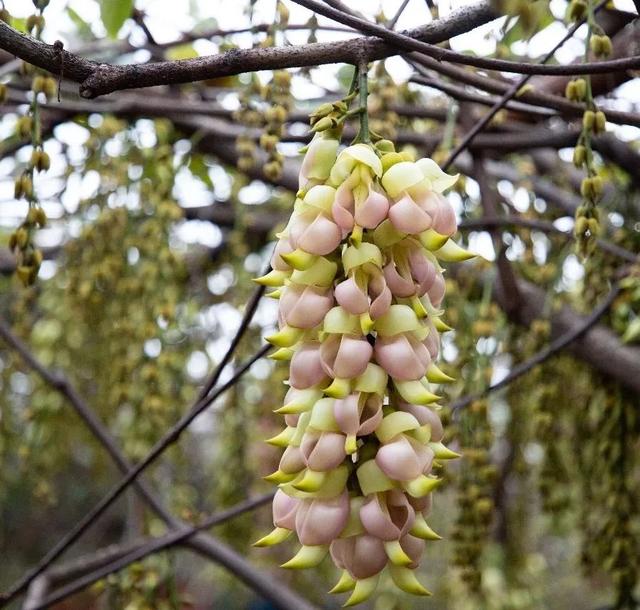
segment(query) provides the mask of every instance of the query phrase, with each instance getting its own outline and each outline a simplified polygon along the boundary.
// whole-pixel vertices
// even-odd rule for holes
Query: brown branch
[[[235,517],[263,506],[273,499],[274,491],[245,501],[206,519],[200,524],[172,531],[160,537],[138,541],[124,553],[118,548],[111,561],[105,561],[103,557],[99,565],[90,571],[85,570],[79,577],[55,591],[50,595],[39,605],[34,606],[31,610],[37,610],[47,607],[65,599],[101,579],[151,555],[184,543],[196,533],[227,521]],[[58,580],[64,580],[63,572],[57,570]],[[73,570],[77,570],[76,561],[69,567]]]
[[[81,84],[80,93],[82,97],[91,98],[118,90],[152,86],[185,83],[254,71],[318,65],[336,63],[349,63],[354,64],[363,59],[371,61],[397,54],[397,49],[376,38],[370,37],[361,37],[351,40],[276,48],[233,50],[217,55],[184,60],[159,62],[143,64],[115,65],[95,62],[66,51],[62,51],[65,77]],[[498,16],[487,1],[457,11],[444,20],[436,21],[407,33],[417,39],[437,43],[466,32],[492,20]],[[30,63],[55,74],[60,74],[60,58],[52,46],[23,35],[3,22],[0,25],[0,47]]]
[[[65,379],[51,373],[39,363],[24,345],[12,333],[0,320],[0,335],[25,358],[26,362],[50,384],[71,401],[92,431],[107,448],[111,456],[126,474],[119,484],[47,554],[39,564],[16,583],[0,600],[4,604],[8,603],[48,568],[50,564],[84,532],[129,485],[138,483],[136,477],[169,446],[178,439],[181,432],[219,395],[234,383],[250,366],[254,361],[268,351],[268,346],[259,351],[249,362],[242,366],[228,382],[215,391],[210,392],[251,320],[262,292],[258,289],[246,308],[245,315],[235,338],[222,361],[205,386],[196,404],[186,416],[156,444],[147,458],[132,468],[121,455],[106,432],[92,420],[92,413]],[[271,582],[230,549],[212,538],[199,535],[188,542],[191,547],[219,562],[241,578],[255,590],[274,602],[278,607],[291,609],[303,607],[310,608],[304,601],[284,587],[274,588]],[[167,512],[140,483],[138,488],[152,508],[171,525],[176,528],[182,525]]]
[[[449,155],[442,168],[447,169],[453,162],[471,143],[477,136],[490,122],[502,108],[504,108],[507,104],[530,79],[532,75],[528,74],[520,78],[507,89],[501,99],[497,101],[483,117],[467,132]],[[553,57],[556,51],[560,49],[574,34],[584,21],[584,18],[573,25],[564,36],[541,60],[540,65],[543,65]],[[592,10],[597,11],[604,6],[607,0],[603,0]]]
[[[501,95],[508,91],[510,83],[453,65],[442,63],[438,63],[428,57],[413,53],[408,55],[414,67],[427,79],[431,78],[429,74],[416,66],[417,63],[424,68],[428,68],[455,80],[472,86],[480,90]],[[557,110],[564,117],[582,117],[584,110],[584,105],[572,102],[558,95],[554,95],[537,90],[528,90],[518,95],[518,100],[528,104]],[[639,113],[621,111],[607,108],[602,108],[606,111],[608,120],[614,123],[632,125],[640,127],[640,117]]]
[[[510,311],[515,311],[520,305],[521,297],[514,271],[506,257],[506,249],[503,243],[499,232],[494,229],[490,229],[495,253],[499,280],[500,284],[499,288],[505,296],[505,307]],[[488,180],[482,155],[473,155],[473,174],[478,184],[483,217],[488,218],[499,218],[499,213],[496,192]]]
[[[418,84],[436,89],[457,100],[479,104],[486,106],[492,106],[498,104],[501,100],[493,96],[482,95],[471,92],[463,87],[434,78],[419,76],[409,78],[409,81]],[[534,115],[538,118],[548,118],[556,114],[553,110],[536,106],[526,104],[516,101],[508,101],[505,105],[506,108],[515,112]],[[639,122],[640,124],[640,117],[638,117]]]
[[[340,23],[353,27],[366,34],[380,38],[404,51],[413,51],[424,54],[440,62],[445,61],[467,65],[489,70],[531,75],[536,74],[567,75],[594,74],[620,70],[633,70],[640,66],[640,55],[621,59],[591,63],[585,63],[570,65],[548,65],[493,59],[461,54],[411,37],[410,33],[401,34],[381,26],[325,5],[315,0],[292,0],[293,2]]]
[[[592,342],[591,337],[597,334],[601,336],[611,332],[601,327],[596,326],[601,317],[608,311],[619,293],[619,286],[616,282],[603,302],[586,318],[577,317],[574,312],[569,313],[570,319],[565,321],[569,324],[560,323],[560,317],[567,317],[566,308],[552,316],[552,333],[558,337],[530,358],[512,368],[508,375],[496,383],[489,386],[479,393],[467,395],[457,400],[452,404],[451,408],[454,413],[466,407],[476,400],[505,387],[540,364],[561,351],[575,343],[580,344],[573,348],[583,354],[585,346]],[[527,312],[528,325],[543,312],[545,295],[543,291],[521,281],[519,289],[526,298],[535,297],[536,301],[536,307],[532,308],[525,305],[517,314],[519,318]],[[629,359],[626,373],[630,373],[630,377],[620,380],[629,387],[635,387],[635,391],[640,391],[640,380],[637,376],[640,370],[635,371],[632,369],[640,369],[640,353],[637,353],[635,362]],[[506,304],[504,295],[497,291],[499,304],[504,308]],[[558,328],[567,326],[565,330],[558,336]],[[597,358],[598,363],[602,365],[602,358]],[[640,351],[629,349],[629,352]],[[540,299],[540,293],[542,293],[542,302]]]

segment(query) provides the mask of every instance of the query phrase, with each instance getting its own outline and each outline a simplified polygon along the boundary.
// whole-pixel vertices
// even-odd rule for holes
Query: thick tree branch
[[[254,71],[339,63],[355,64],[362,60],[371,61],[384,58],[398,53],[398,49],[375,37],[362,37],[345,41],[263,49],[234,50],[217,55],[185,60],[159,62],[144,64],[116,65],[95,62],[66,51],[59,52],[52,46],[23,35],[3,22],[0,25],[0,47],[28,62],[55,74],[60,74],[62,65],[65,78],[81,83],[80,95],[88,99],[118,90],[161,85],[185,83]],[[408,32],[408,36],[432,43],[438,43],[469,31],[494,19],[498,16],[487,1],[458,10],[445,20],[436,21]]]

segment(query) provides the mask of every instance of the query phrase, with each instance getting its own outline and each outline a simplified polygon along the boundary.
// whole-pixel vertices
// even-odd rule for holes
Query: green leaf
[[[189,161],[188,166],[193,176],[202,181],[209,189],[213,189],[213,183],[209,175],[208,168],[201,155],[192,155]]]
[[[178,60],[189,59],[193,58],[198,57],[198,53],[195,49],[192,44],[187,43],[175,46],[168,49],[165,55],[167,60]]]
[[[76,27],[77,31],[81,38],[86,39],[93,39],[93,34],[90,26],[74,9],[67,5],[66,10],[69,17]]]
[[[527,25],[523,24],[523,20],[519,17],[513,26],[508,29],[501,42],[504,45],[509,46],[515,42],[529,39],[535,34],[543,30],[555,21],[554,17],[549,8],[548,2],[541,0],[536,0],[529,6],[530,14]]]
[[[637,341],[640,337],[640,317],[635,317],[629,324],[622,338],[623,343],[629,343]]]
[[[119,31],[126,20],[132,15],[134,0],[100,0],[101,17],[108,34],[112,38],[116,38]]]

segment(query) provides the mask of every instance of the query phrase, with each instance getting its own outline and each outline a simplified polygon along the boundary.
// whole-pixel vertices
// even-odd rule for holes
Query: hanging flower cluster
[[[319,564],[328,553],[343,573],[332,593],[353,591],[346,605],[361,603],[371,595],[385,566],[398,587],[417,595],[429,594],[415,576],[426,541],[439,538],[424,520],[431,508],[431,493],[440,481],[432,472],[439,462],[458,456],[441,443],[443,432],[431,384],[452,381],[435,364],[439,350],[439,331],[449,330],[441,318],[445,285],[439,261],[461,261],[472,256],[449,239],[457,230],[454,212],[441,193],[455,183],[457,176],[446,175],[431,159],[412,160],[407,154],[395,152],[392,142],[356,143],[338,153],[339,142],[330,130],[317,133],[307,149],[299,177],[299,189],[291,219],[279,238],[271,263],[273,271],[256,281],[276,289],[269,295],[279,299],[279,332],[266,339],[279,348],[271,357],[290,361],[289,391],[279,412],[285,416],[286,428],[269,442],[285,449],[277,471],[266,478],[280,485],[273,502],[274,531],[255,544],[266,547],[284,541],[294,530],[303,547],[283,568],[307,568]]]

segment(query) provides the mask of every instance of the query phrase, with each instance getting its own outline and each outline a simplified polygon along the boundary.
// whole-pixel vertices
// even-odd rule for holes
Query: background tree
[[[271,487],[260,479],[277,468],[278,453],[261,442],[276,433],[286,371],[273,364],[261,339],[275,328],[276,305],[250,282],[270,260],[274,237],[289,215],[298,186],[299,148],[311,138],[307,117],[318,105],[345,97],[355,65],[368,65],[370,130],[463,175],[450,199],[459,217],[462,241],[483,257],[447,271],[447,332],[440,367],[458,380],[445,391],[446,441],[465,457],[449,467],[432,525],[446,540],[430,546],[421,573],[435,597],[413,600],[383,583],[370,608],[636,608],[640,570],[639,463],[640,321],[639,26],[637,2],[581,0],[470,2],[392,1],[377,3],[303,0],[202,3],[5,1],[0,14],[1,147],[0,176],[0,534],[2,607],[129,608],[287,608],[338,607],[325,592],[334,575],[329,565],[295,577],[276,567],[291,555],[290,549],[254,550],[250,544],[269,528]],[[356,136],[357,116],[344,125],[345,144]]]

